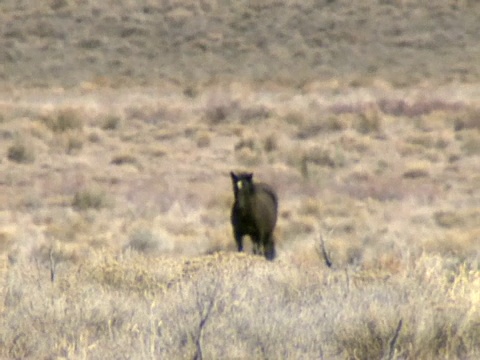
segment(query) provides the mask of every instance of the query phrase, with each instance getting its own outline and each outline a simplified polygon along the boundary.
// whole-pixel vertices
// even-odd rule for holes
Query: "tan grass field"
[[[369,1],[352,4],[346,1],[241,1],[228,4],[215,1],[188,2],[178,1],[104,2],[58,0],[37,3],[6,1],[0,4],[1,39],[0,92],[0,359],[476,359],[480,357],[480,49],[477,43],[479,6],[473,1],[440,1],[436,3],[401,1]],[[275,234],[278,257],[272,263],[252,254],[248,240],[245,253],[236,253],[229,217],[233,198],[229,171],[248,170],[277,190],[280,202],[279,219]],[[321,238],[333,266],[325,265]]]

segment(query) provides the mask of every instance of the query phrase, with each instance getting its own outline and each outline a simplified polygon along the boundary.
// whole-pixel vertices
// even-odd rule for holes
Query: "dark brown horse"
[[[275,259],[275,250],[273,234],[277,218],[278,199],[274,191],[269,185],[261,183],[253,183],[253,173],[240,173],[236,174],[231,171],[231,177],[233,184],[233,188],[235,199],[231,213],[231,222],[238,251],[243,251],[243,236],[249,235],[254,245],[254,254],[263,254],[269,260]]]

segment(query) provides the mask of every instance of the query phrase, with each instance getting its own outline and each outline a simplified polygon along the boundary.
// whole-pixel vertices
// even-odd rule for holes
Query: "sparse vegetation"
[[[32,2],[0,0],[0,65],[0,359],[54,359],[58,358],[199,359],[480,359],[480,212],[479,208],[480,168],[480,104],[478,98],[480,64],[477,60],[480,3],[473,1],[245,1],[145,1],[109,6],[104,2],[61,0]],[[253,244],[245,240],[245,253],[239,254],[232,239],[230,170],[253,172],[276,189],[279,199],[274,261],[251,255]]]

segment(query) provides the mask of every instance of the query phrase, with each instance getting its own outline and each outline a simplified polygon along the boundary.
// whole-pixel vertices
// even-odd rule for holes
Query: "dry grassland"
[[[429,5],[408,1],[368,1],[364,7],[339,0],[321,2],[239,1],[225,6],[213,0],[190,5],[183,1],[128,2],[122,7],[98,5],[92,1],[57,0],[49,2],[4,1],[0,6],[4,54],[0,54],[0,76],[5,80],[0,91],[0,359],[475,359],[480,358],[480,77],[475,60],[478,6],[472,1],[441,1]],[[276,237],[278,258],[273,263],[252,254],[249,242],[245,254],[236,253],[228,215],[233,198],[229,171],[248,170],[277,189],[280,205]],[[73,27],[91,20],[89,31]],[[379,20],[377,24],[368,23],[372,10]],[[51,57],[37,65],[41,53]]]
[[[480,140],[479,104],[474,102],[476,88],[442,89],[435,93],[392,90],[387,94],[374,89],[332,90],[299,94],[295,91],[260,89],[239,83],[205,90],[193,99],[179,92],[148,89],[29,94],[5,99],[2,105],[1,217],[2,269],[2,357],[133,358],[193,358],[200,353],[206,358],[297,358],[476,358],[480,350],[479,195],[479,153],[474,144]],[[253,169],[258,177],[275,185],[281,200],[277,233],[278,258],[273,264],[251,255],[236,255],[228,217],[232,197],[228,172],[232,169]],[[334,267],[326,267],[319,247],[321,234]],[[391,347],[400,320],[402,325]]]

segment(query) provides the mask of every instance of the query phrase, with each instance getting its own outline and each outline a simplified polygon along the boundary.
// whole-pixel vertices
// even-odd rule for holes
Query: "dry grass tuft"
[[[467,130],[464,130],[460,136],[462,139],[462,151],[469,156],[474,156],[480,154],[480,131],[475,129],[471,129]]]
[[[118,130],[121,126],[122,120],[119,116],[113,115],[108,115],[103,121],[101,128],[104,130],[110,130],[110,131],[114,130]]]
[[[130,235],[130,240],[128,244],[128,247],[140,252],[148,253],[156,251],[158,248],[158,240],[150,231],[146,230],[138,230]]]
[[[204,115],[208,122],[209,122],[213,125],[219,124],[229,119],[239,110],[240,106],[239,102],[235,100],[231,97],[229,93],[215,92],[209,95],[209,97],[205,106]]]
[[[434,215],[435,221],[438,225],[442,227],[449,228],[464,225],[463,216],[455,211],[437,211]]]
[[[315,164],[315,165],[333,168],[335,167],[342,166],[343,162],[340,157],[336,156],[332,153],[332,149],[324,147],[312,147],[306,152],[304,161]]]
[[[66,153],[69,154],[74,154],[80,152],[84,145],[84,139],[83,134],[75,133],[70,133],[66,136],[65,145]]]
[[[480,109],[474,107],[470,107],[463,112],[458,115],[454,118],[454,131],[460,131],[466,129],[473,129],[480,130]]]
[[[355,127],[358,132],[362,134],[379,133],[382,129],[382,122],[383,124],[382,116],[378,109],[373,107],[368,109],[360,114]]]
[[[86,189],[76,192],[72,201],[72,205],[75,209],[80,210],[97,209],[97,210],[108,206],[109,202],[106,194],[103,190],[92,188],[90,189]]]
[[[475,245],[478,241],[480,234],[480,230],[478,226],[471,228],[462,229],[453,227],[445,232],[432,234],[432,236],[425,239],[424,242],[424,246],[426,250],[432,253],[443,254],[448,254],[453,257],[454,257],[460,261],[465,261],[471,259],[479,259],[480,255],[479,251],[475,249]]]
[[[429,163],[424,161],[415,161],[408,164],[407,164],[406,168],[403,173],[403,177],[406,178],[412,179],[421,178],[425,178],[430,176],[430,167],[431,167]]]
[[[434,218],[437,225],[446,228],[455,228],[453,227],[461,228],[466,226],[471,227],[479,224],[480,216],[480,211],[477,209],[458,209],[456,210],[442,210],[434,212]]]
[[[211,145],[211,136],[209,132],[203,131],[205,132],[201,132],[197,135],[196,140],[197,146],[200,148],[205,148]]]
[[[411,101],[404,99],[391,99],[385,98],[378,101],[377,102],[378,107],[383,113],[396,116],[405,116],[410,118],[414,118],[419,116],[431,114],[431,113],[440,111],[445,112],[453,112],[458,111],[464,108],[464,104],[460,102],[449,102],[442,99],[422,98]]]
[[[35,162],[35,153],[34,149],[31,144],[27,144],[25,140],[19,137],[17,137],[12,145],[8,147],[7,154],[7,158],[11,161],[18,163],[27,164]]]
[[[264,139],[263,144],[263,149],[268,153],[273,152],[277,150],[279,146],[278,145],[278,141],[276,136],[272,134],[271,134]]]
[[[119,154],[121,155],[117,155],[112,158],[111,163],[115,165],[121,165],[128,164],[139,165],[138,159],[134,156],[130,154]]]

